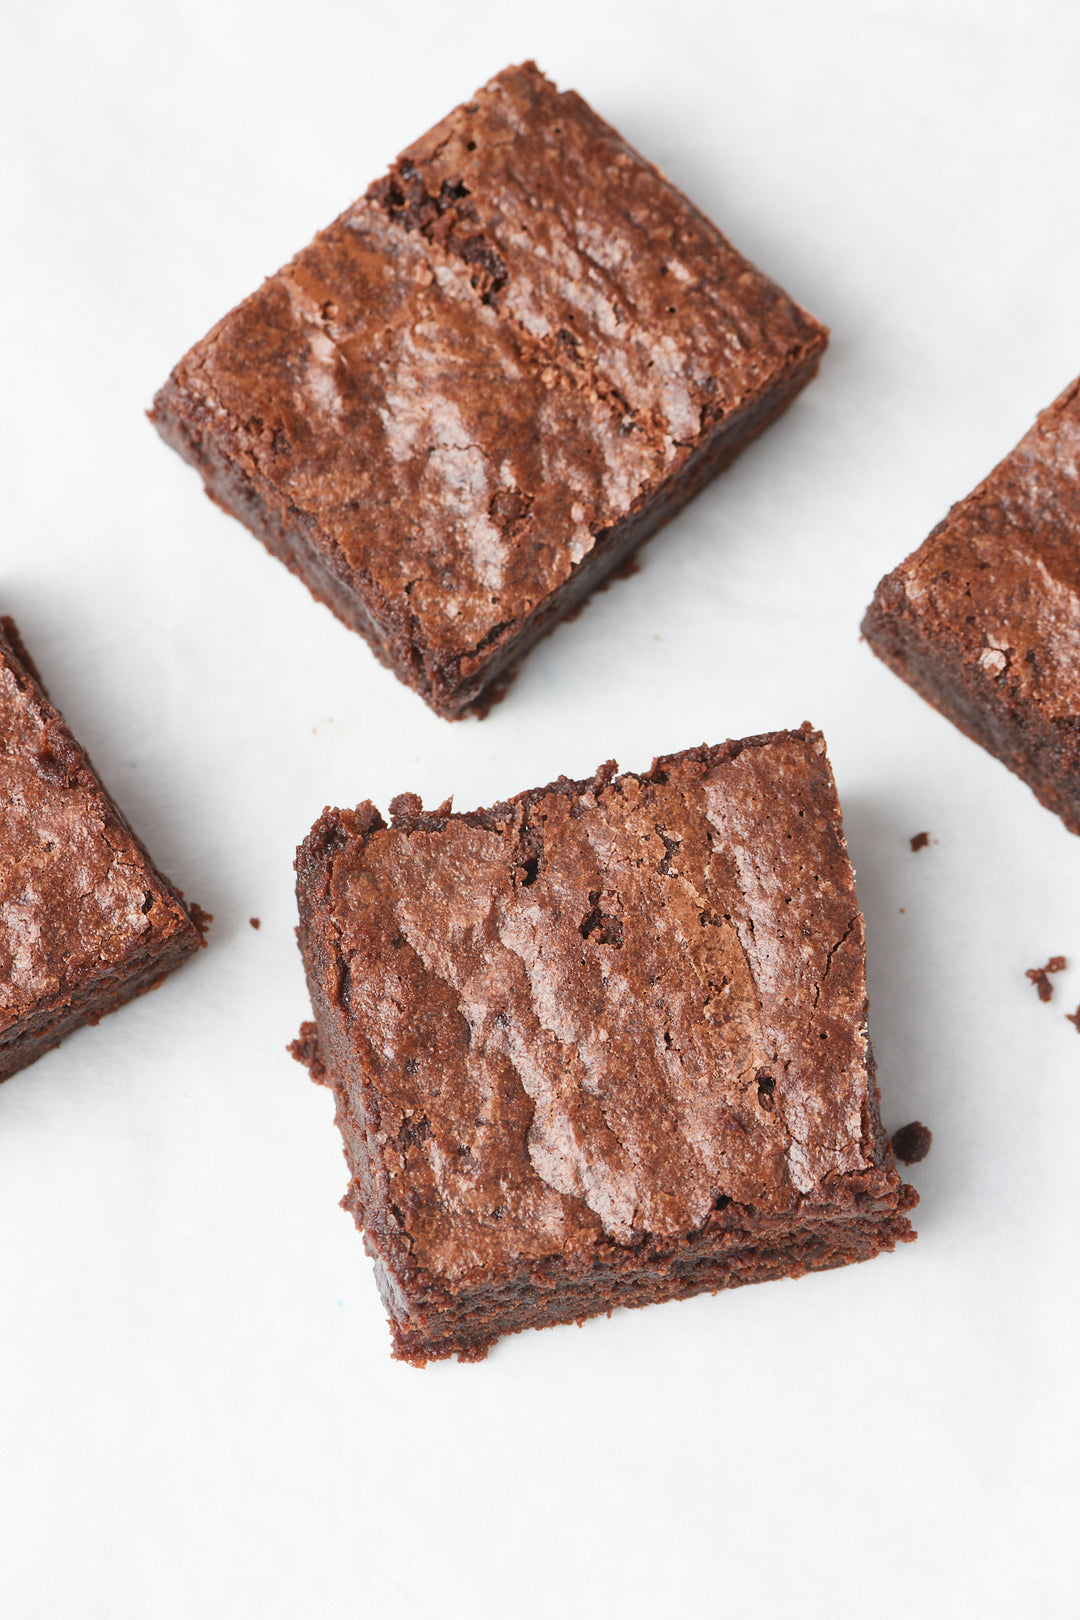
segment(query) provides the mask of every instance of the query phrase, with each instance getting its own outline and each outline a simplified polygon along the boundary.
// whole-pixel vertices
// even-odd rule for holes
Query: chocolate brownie
[[[572,92],[561,93],[531,64],[507,69],[400,157],[392,171],[188,352],[157,396],[151,417],[163,437],[202,473],[209,496],[242,521],[442,716],[485,710],[525,652],[781,412],[817,369],[827,331],[742,257],[678,191]]]
[[[297,855],[300,940],[314,1011],[293,1051],[334,1093],[351,1181],[345,1202],[364,1231],[391,1323],[395,1356],[418,1364],[451,1354],[478,1360],[501,1334],[868,1258],[914,1236],[905,1212],[918,1200],[899,1180],[880,1118],[866,1018],[863,927],[822,736],[807,727],[662,757],[642,776],[603,766],[590,781],[559,781],[476,813],[425,812],[413,794],[394,800],[390,827],[372,805],[325,811]]]
[[[204,914],[185,907],[178,892],[155,867],[100,782],[88,758],[45,693],[11,618],[0,622],[0,1081],[32,1062],[82,1024],[93,1024],[124,1002],[156,986],[199,947]]]
[[[1040,416],[1019,444],[967,498],[955,506],[916,552],[880,582],[861,629],[874,652],[924,698],[1027,782],[1042,803],[1061,816],[1068,830],[1080,833],[1080,621],[1076,605],[1080,582],[1080,378]]]

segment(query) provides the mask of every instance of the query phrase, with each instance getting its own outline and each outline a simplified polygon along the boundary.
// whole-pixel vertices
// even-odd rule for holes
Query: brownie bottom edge
[[[39,1059],[82,1026],[93,1025],[129,1001],[156,988],[200,948],[201,936],[194,925],[179,931],[155,950],[145,947],[68,994],[52,997],[50,1002],[12,1025],[0,1041],[0,1082],[7,1079]]]
[[[618,523],[596,534],[596,543],[563,583],[525,618],[512,621],[498,638],[444,665],[416,641],[405,618],[389,603],[380,601],[373,581],[368,581],[372,602],[366,602],[360,590],[345,581],[328,560],[335,550],[313,518],[268,493],[229,457],[191,406],[181,386],[173,378],[161,389],[148,416],[164,441],[201,474],[207,495],[222,509],[242,523],[348,627],[361,635],[381,662],[443,718],[482,717],[503,697],[525,655],[563,620],[574,614],[594,591],[627,568],[635,552],[781,415],[816,373],[824,347],[824,339],[794,354],[787,369],[760,395],[731,416],[714,423],[679,468]]]
[[[375,1264],[380,1293],[389,1316],[393,1357],[421,1368],[429,1361],[454,1357],[463,1362],[481,1361],[500,1338],[530,1329],[578,1323],[621,1307],[638,1308],[765,1281],[799,1277],[871,1259],[917,1237],[907,1217],[900,1208],[886,1215],[815,1224],[811,1230],[782,1239],[709,1249],[702,1245],[655,1269],[573,1280],[551,1290],[525,1286],[513,1291],[477,1289],[462,1293],[449,1308],[413,1317],[402,1310],[400,1290],[378,1257]]]

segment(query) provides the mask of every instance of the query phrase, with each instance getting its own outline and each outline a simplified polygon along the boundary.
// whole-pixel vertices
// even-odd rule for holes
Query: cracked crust
[[[202,943],[199,908],[187,910],[177,892],[156,868],[99,781],[88,758],[45,693],[11,619],[0,619],[0,821],[3,855],[0,865],[0,1081],[32,1062],[81,1024],[94,1023],[125,1001],[157,985]]]
[[[297,855],[300,938],[315,1015],[295,1054],[333,1087],[352,1180],[347,1202],[365,1233],[395,1331],[396,1352],[410,1359],[480,1351],[503,1331],[780,1273],[867,1256],[910,1234],[905,1201],[880,1124],[866,1021],[863,928],[822,738],[807,728],[662,758],[643,776],[604,767],[588,782],[560,781],[471,815],[425,811],[412,794],[393,801],[390,827],[373,806],[326,811]]]
[[[876,655],[961,730],[1008,766],[1073,833],[1080,833],[1080,382],[1077,378],[1043,414],[1016,447],[964,501],[958,503],[918,549],[880,583],[861,629]]]
[[[157,396],[151,418],[165,439],[201,471],[210,496],[246,524],[408,684],[446,718],[483,709],[531,645],[582,600],[788,404],[817,368],[827,332],[741,256],[693,206],[572,93],[561,94],[531,64],[507,70],[397,160],[391,172],[189,352]]]

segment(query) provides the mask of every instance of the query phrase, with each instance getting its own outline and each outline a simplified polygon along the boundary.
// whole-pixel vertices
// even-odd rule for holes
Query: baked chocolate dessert
[[[156,986],[200,946],[205,914],[185,907],[179,894],[154,866],[99,780],[88,758],[45,693],[11,618],[0,619],[0,1081],[31,1063],[79,1026],[95,1023],[124,1002]]]
[[[956,505],[916,552],[880,582],[861,629],[872,649],[889,667],[964,732],[1017,773],[1074,834],[1080,831],[1080,434],[1080,378],[1040,416],[1017,446],[965,500]]]
[[[490,705],[525,652],[776,417],[816,371],[827,331],[736,252],[711,223],[574,93],[561,93],[531,64],[507,69],[401,156],[389,174],[188,352],[159,393],[150,416],[164,438],[200,471],[211,498],[242,521],[441,715],[449,718]]]
[[[604,766],[590,781],[561,780],[476,813],[426,812],[413,794],[394,800],[390,827],[372,805],[325,812],[297,854],[300,941],[315,1014],[292,1050],[334,1092],[351,1180],[345,1203],[364,1232],[391,1323],[395,1356],[418,1364],[450,1355],[479,1360],[501,1334],[869,1258],[915,1236],[906,1217],[917,1196],[899,1181],[881,1122],[866,1020],[864,938],[834,785],[821,736],[807,727],[662,757],[642,776]]]

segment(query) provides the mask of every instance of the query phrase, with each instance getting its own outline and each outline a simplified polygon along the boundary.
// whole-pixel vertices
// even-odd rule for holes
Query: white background
[[[7,1620],[515,1616],[1072,1616],[1076,1613],[1079,1035],[1062,1015],[1080,1002],[1080,844],[1016,781],[877,664],[857,635],[873,586],[996,461],[1080,367],[1079,10],[1068,0],[841,0],[387,3],[6,0],[0,44],[3,172],[0,610],[14,614],[56,700],[163,869],[215,916],[210,949],[157,992],[84,1032],[0,1089],[0,1611]],[[870,936],[871,1016],[888,1128],[920,1117],[935,1131],[932,1155],[917,1168],[919,1242],[870,1265],[508,1339],[481,1365],[396,1365],[360,1239],[336,1204],[346,1180],[329,1100],[284,1053],[307,1008],[293,932],[292,850],[322,806],[411,790],[467,808],[609,758],[644,768],[655,752],[802,722],[825,729],[840,788]],[[605,592],[532,654],[507,699],[484,723],[437,720],[235,523],[213,508],[141,414],[176,359],[213,321],[326,224],[408,142],[509,61],[529,57],[587,98],[834,333],[820,377],[776,428],[644,550],[640,575]],[[1042,1006],[1023,970],[1063,951],[1071,962]]]

